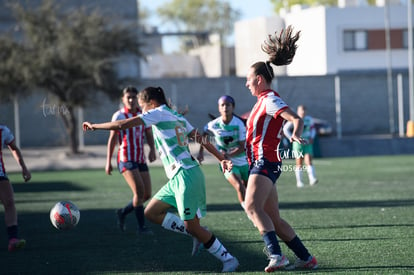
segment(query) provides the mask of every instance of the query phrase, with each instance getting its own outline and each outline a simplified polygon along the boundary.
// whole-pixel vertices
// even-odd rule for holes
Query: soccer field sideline
[[[89,169],[104,169],[106,161],[106,145],[91,145],[80,149],[81,154],[75,155],[68,154],[68,148],[66,147],[23,148],[21,149],[26,165],[31,171],[66,170]],[[14,159],[10,151],[6,148],[2,150],[7,172],[20,172],[21,168]],[[204,157],[204,164],[218,163],[214,157],[205,150]],[[199,148],[198,144],[190,143],[190,150],[195,158],[198,153]],[[158,156],[156,161],[152,163],[147,162],[149,166],[161,166],[162,164]],[[112,165],[116,165],[116,152],[114,152]],[[148,155],[149,149],[147,145],[145,150]]]

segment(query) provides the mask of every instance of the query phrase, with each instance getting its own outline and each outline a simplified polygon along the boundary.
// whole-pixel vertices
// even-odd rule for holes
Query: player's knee
[[[157,215],[155,213],[151,208],[147,207],[144,210],[144,214],[146,218],[147,219],[152,222],[155,222],[156,218]]]
[[[245,201],[245,211],[248,215],[253,216],[257,211],[257,210],[254,203],[253,203],[249,201]]]
[[[13,198],[7,198],[9,199],[5,199],[1,202],[3,202],[3,206],[5,210],[13,210],[15,208],[15,204]]]

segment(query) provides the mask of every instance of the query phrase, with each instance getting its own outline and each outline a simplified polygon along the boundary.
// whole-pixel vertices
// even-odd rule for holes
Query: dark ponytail
[[[142,101],[147,103],[151,100],[155,100],[157,102],[161,105],[165,104],[166,105],[169,107],[170,107],[167,100],[166,99],[165,94],[162,88],[160,87],[153,87],[149,86],[151,87],[147,87],[140,91],[139,96],[139,97]]]
[[[256,75],[261,75],[265,78],[268,83],[270,83],[274,77],[274,72],[271,64],[278,66],[287,65],[291,63],[296,52],[297,47],[296,43],[300,36],[300,31],[293,35],[293,26],[289,26],[284,30],[283,28],[278,35],[277,31],[273,36],[268,34],[268,37],[264,42],[261,47],[263,51],[269,55],[268,61],[264,62],[257,62],[252,65],[255,71]]]

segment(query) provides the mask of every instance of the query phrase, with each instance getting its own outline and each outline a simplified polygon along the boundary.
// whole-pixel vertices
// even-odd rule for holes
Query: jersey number
[[[188,145],[188,141],[185,129],[184,128],[180,126],[176,126],[175,129],[177,140],[179,146],[186,146]]]

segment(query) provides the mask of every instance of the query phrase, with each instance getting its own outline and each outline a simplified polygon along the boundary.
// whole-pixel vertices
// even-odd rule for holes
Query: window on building
[[[344,31],[344,50],[347,51],[356,51],[367,50],[367,33],[366,31],[356,30],[351,30],[353,31],[346,30],[348,31]]]
[[[408,49],[408,30],[404,30],[403,33],[403,40],[402,45],[403,43],[403,48]]]
[[[348,30],[344,31],[344,51],[355,51],[378,50],[386,50],[386,34],[384,29],[375,29],[373,30]],[[390,33],[390,43],[391,49],[408,49],[408,31],[401,29],[391,29],[389,35]]]

